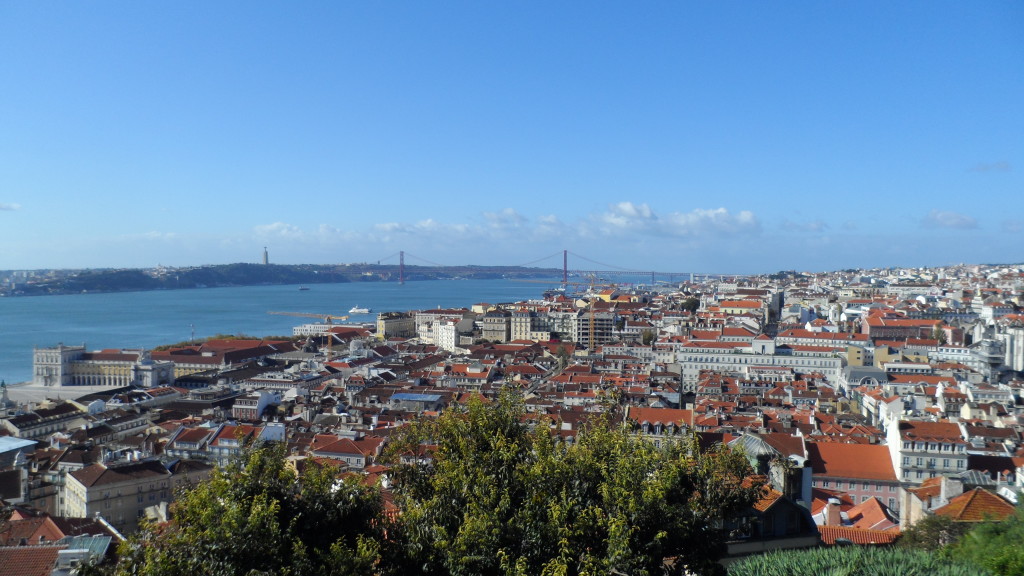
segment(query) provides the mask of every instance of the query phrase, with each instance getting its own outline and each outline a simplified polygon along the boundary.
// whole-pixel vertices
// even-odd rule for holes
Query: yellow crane
[[[327,326],[326,362],[332,362],[332,343],[333,339],[332,326],[334,320],[346,320],[350,317],[346,315],[330,315],[313,313],[274,311],[268,311],[268,314],[292,316],[298,317],[315,318],[324,321]]]

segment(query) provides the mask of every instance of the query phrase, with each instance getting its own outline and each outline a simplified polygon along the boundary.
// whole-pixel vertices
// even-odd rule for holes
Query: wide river
[[[255,336],[290,335],[293,327],[305,323],[316,323],[318,319],[268,314],[269,310],[349,316],[349,310],[357,306],[371,309],[371,314],[351,315],[348,322],[375,322],[377,312],[419,310],[433,308],[468,307],[476,303],[500,303],[539,298],[545,290],[557,286],[557,279],[547,283],[504,280],[413,281],[406,284],[376,282],[310,285],[308,290],[299,290],[297,286],[257,286],[120,293],[0,298],[0,380],[15,384],[32,379],[32,348],[54,346],[58,344],[85,345],[90,350],[113,348],[147,348],[189,340],[194,335],[196,339],[222,334],[243,334]]]

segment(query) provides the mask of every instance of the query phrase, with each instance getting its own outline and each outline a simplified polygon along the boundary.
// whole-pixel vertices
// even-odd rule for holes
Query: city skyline
[[[740,4],[401,4],[308,3],[295,8],[260,2],[151,6],[115,2],[55,9],[27,2],[0,7],[0,68],[9,82],[0,93],[0,227],[0,269],[153,267],[258,262],[266,245],[272,264],[375,262],[403,250],[443,265],[523,265],[565,249],[609,264],[637,269],[680,269],[727,273],[1021,262],[1024,219],[1019,213],[1024,145],[1024,36],[1024,7],[1017,3],[823,3],[811,6]]]

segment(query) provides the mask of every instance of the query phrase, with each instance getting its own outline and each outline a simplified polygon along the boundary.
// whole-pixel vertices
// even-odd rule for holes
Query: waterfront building
[[[152,352],[153,358],[157,361],[173,362],[174,378],[181,378],[195,373],[213,370],[225,371],[252,361],[259,361],[271,356],[296,351],[296,346],[291,341],[261,340],[223,339],[225,340],[209,340],[199,344]]]
[[[385,340],[392,337],[405,338],[415,336],[416,332],[416,321],[412,314],[401,312],[384,312],[378,314],[376,337],[381,340]]]
[[[155,361],[147,350],[114,350],[86,351],[85,346],[65,346],[60,343],[57,347],[35,348],[33,354],[33,384],[41,386],[105,386],[114,387],[137,386],[146,388],[173,385],[175,376],[175,363],[168,360]]]

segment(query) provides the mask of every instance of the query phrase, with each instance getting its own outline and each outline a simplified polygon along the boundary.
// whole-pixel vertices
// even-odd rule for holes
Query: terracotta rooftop
[[[0,564],[3,568],[4,576],[50,576],[55,566],[59,551],[65,547],[49,546],[17,546],[15,547],[0,547]]]
[[[960,522],[977,522],[999,520],[1004,520],[1015,512],[1014,505],[1000,497],[982,488],[976,488],[950,500],[949,504],[935,510],[935,515],[946,516]]]
[[[857,528],[873,530],[885,530],[899,525],[893,518],[886,507],[877,497],[872,497],[846,511],[849,520],[853,527]]]
[[[143,461],[123,466],[109,468],[102,464],[97,463],[75,471],[70,474],[84,486],[89,487],[107,484],[113,484],[128,481],[132,479],[149,477],[156,478],[169,476],[170,472],[158,461]]]
[[[672,423],[677,425],[684,424],[689,424],[693,415],[691,410],[664,408],[657,408],[630,406],[628,412],[628,418],[639,423],[647,422],[651,424],[659,423],[666,424]]]
[[[818,529],[823,545],[835,545],[837,540],[845,540],[857,545],[886,545],[891,544],[899,537],[900,533],[898,529],[886,530],[870,530],[840,526],[819,526]]]
[[[897,478],[893,466],[889,450],[886,446],[874,444],[846,444],[830,443],[807,443],[808,457],[812,466],[813,474],[839,478],[851,478],[897,482]]]

